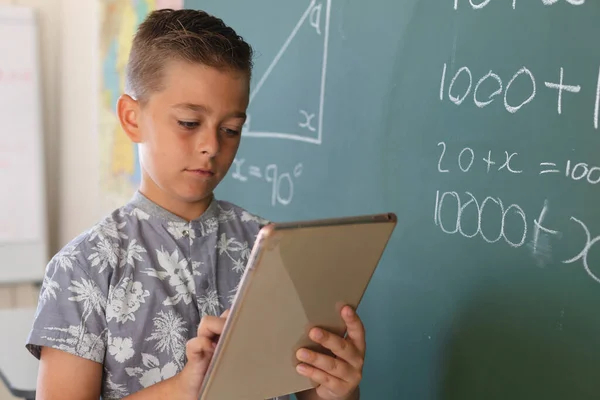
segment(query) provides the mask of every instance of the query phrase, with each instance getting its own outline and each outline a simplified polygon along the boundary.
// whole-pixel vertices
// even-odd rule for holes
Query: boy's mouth
[[[186,171],[201,177],[209,177],[214,176],[214,172],[213,171],[209,169],[200,168],[198,169],[186,169]]]

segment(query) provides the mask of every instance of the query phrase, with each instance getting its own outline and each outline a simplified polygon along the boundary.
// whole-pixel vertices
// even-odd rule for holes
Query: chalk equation
[[[286,206],[292,202],[294,195],[294,188],[295,180],[301,176],[303,171],[303,163],[297,163],[291,172],[280,172],[279,167],[275,164],[270,164],[263,168],[259,166],[250,164],[246,164],[246,160],[242,158],[236,158],[233,162],[233,167],[231,177],[241,182],[247,182],[250,180],[261,180],[271,184],[271,206],[281,205]]]
[[[520,164],[518,152],[508,151],[507,150],[496,152],[488,150],[479,156],[471,147],[465,147],[451,155],[448,154],[448,147],[445,141],[441,141],[436,144],[439,149],[439,153],[437,165],[437,171],[441,173],[446,173],[459,172],[466,173],[474,170],[480,166],[488,173],[491,171],[499,172],[503,171],[517,175],[524,172]],[[576,162],[571,160],[567,160],[561,164],[550,161],[544,161],[539,163],[538,175],[556,174],[563,175],[567,178],[576,181],[586,182],[592,185],[600,184],[600,166],[591,165],[585,162]]]
[[[442,68],[439,95],[441,101],[448,100],[459,107],[467,100],[471,102],[478,108],[485,108],[498,99],[507,112],[515,114],[536,98],[540,84],[536,79],[532,71],[524,66],[507,79],[507,77],[501,77],[492,70],[480,77],[474,76],[469,67],[463,66],[453,73],[448,71],[448,66],[445,62]],[[564,67],[560,67],[556,78],[543,82],[542,88],[556,92],[556,111],[560,116],[563,112],[566,95],[575,96],[581,92],[582,86],[578,84],[566,84]],[[595,103],[589,107],[593,110],[593,120],[594,128],[598,129],[600,109],[600,69],[595,89]],[[513,85],[520,88],[524,88],[526,93],[522,98],[516,99],[510,95]]]
[[[518,153],[514,152],[504,151],[495,159],[492,150],[488,150],[486,155],[480,159],[486,166],[488,174],[494,165],[496,171],[504,171],[514,174],[521,174],[523,171],[516,166]],[[469,172],[472,168],[476,160],[476,153],[471,147],[464,147],[458,154],[455,160],[459,170],[463,172]],[[438,172],[445,173],[451,172],[450,160],[448,162],[446,157],[447,147],[445,142],[441,141],[437,145],[440,149],[440,153],[437,166]]]
[[[479,238],[490,244],[502,242],[513,248],[519,248],[526,244],[529,233],[533,232],[528,246],[535,258],[548,258],[550,249],[547,243],[549,236],[559,239],[564,236],[561,232],[543,225],[548,212],[548,202],[544,201],[539,213],[532,221],[528,220],[525,210],[517,204],[508,204],[499,197],[488,196],[478,200],[474,194],[470,192],[459,193],[455,191],[441,192],[437,189],[435,198],[434,223],[443,233],[451,235],[458,234],[469,239]],[[587,225],[575,216],[571,216],[570,221],[580,227],[586,235],[585,243],[581,243],[581,250],[570,258],[561,261],[565,264],[572,264],[580,262],[589,276],[600,284],[600,275],[591,269],[588,262],[588,254],[600,240],[600,235],[593,237]],[[484,231],[483,222],[491,219],[495,228]],[[470,214],[473,218],[464,218]],[[509,228],[513,236],[508,235]]]
[[[454,10],[458,10],[460,6],[464,5],[473,9],[474,10],[479,10],[483,9],[490,4],[493,0],[454,0]],[[550,6],[559,3],[564,3],[569,4],[575,6],[579,6],[585,4],[587,0],[536,0],[541,4],[546,6]],[[510,5],[512,2],[512,8],[513,10],[517,8],[517,0],[494,0],[497,2],[502,2],[506,3]],[[532,0],[526,0],[529,1],[534,1]]]

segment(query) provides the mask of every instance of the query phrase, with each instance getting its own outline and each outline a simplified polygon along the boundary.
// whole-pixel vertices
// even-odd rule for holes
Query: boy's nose
[[[198,145],[198,149],[200,153],[213,157],[218,154],[220,145],[218,131],[215,129],[208,129],[200,135],[200,139]]]

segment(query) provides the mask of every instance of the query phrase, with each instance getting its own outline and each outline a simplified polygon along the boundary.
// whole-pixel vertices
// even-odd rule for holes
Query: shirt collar
[[[182,223],[189,223],[186,219],[182,218],[157,204],[144,195],[137,189],[129,203],[134,207],[138,208],[153,217],[165,220],[169,222]],[[209,219],[214,218],[218,216],[218,203],[214,195],[208,207],[202,215],[189,222],[194,223],[200,223],[205,222]]]

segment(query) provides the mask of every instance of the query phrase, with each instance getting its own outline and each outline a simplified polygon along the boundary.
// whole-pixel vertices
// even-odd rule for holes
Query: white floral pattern
[[[102,239],[127,239],[127,235],[121,230],[126,226],[126,221],[120,222],[115,221],[114,217],[110,216],[104,220],[90,230],[90,233],[88,239],[89,241],[93,241],[99,238]]]
[[[138,377],[140,385],[145,388],[164,380],[173,377],[178,372],[177,367],[174,362],[169,362],[161,367],[159,359],[153,355],[144,353],[142,355],[143,365],[145,368],[138,367],[132,368],[126,368],[125,371],[132,377]]]
[[[83,303],[83,310],[82,319],[84,323],[94,310],[97,314],[102,315],[106,307],[106,298],[96,284],[91,280],[81,279],[81,282],[71,281],[72,285],[67,288],[76,295],[69,298],[67,300]]]
[[[195,282],[193,278],[193,273],[189,269],[188,260],[180,258],[178,250],[170,254],[162,250],[157,250],[157,257],[160,267],[166,271],[157,271],[154,269],[149,269],[142,271],[150,276],[163,280],[168,279],[169,284],[174,288],[177,293],[175,296],[167,297],[162,304],[166,305],[171,305],[178,304],[181,300],[186,304],[190,304],[195,296]]]
[[[218,315],[220,304],[219,298],[218,294],[216,290],[209,290],[206,294],[199,297],[198,301],[198,305],[200,309],[201,315],[203,317],[207,315],[211,315],[213,316]]]
[[[269,221],[258,216],[252,214],[244,210],[241,212],[241,216],[240,218],[242,222],[255,222],[261,225],[266,225],[270,222]]]
[[[207,315],[218,315],[231,306],[257,234],[263,220],[232,204],[215,200],[199,219],[187,222],[159,207],[137,192],[132,202],[117,210],[97,225],[64,247],[48,264],[40,293],[36,318],[27,341],[27,348],[39,358],[41,346],[50,346],[103,364],[102,397],[108,399],[120,399],[173,376],[183,369],[186,361],[186,343],[196,335],[200,319]]]
[[[59,252],[54,258],[53,262],[56,269],[60,268],[67,272],[67,269],[73,270],[73,263],[77,261],[77,256],[81,253],[75,249],[77,248],[72,245],[67,245],[64,249]]]
[[[209,218],[201,224],[201,234],[202,236],[206,236],[218,231],[219,223],[218,218]]]
[[[126,276],[120,284],[109,293],[109,297],[110,301],[107,308],[106,318],[109,323],[112,319],[116,319],[117,322],[124,323],[128,321],[135,321],[135,313],[140,307],[142,303],[145,303],[145,298],[149,297],[151,293],[147,290],[144,290],[141,282],[135,282]]]
[[[114,269],[119,263],[118,256],[120,252],[118,245],[105,238],[101,238],[99,242],[92,249],[93,253],[88,257],[88,260],[91,261],[91,266],[95,267],[99,266],[99,273],[103,273],[106,268],[110,267]]]
[[[218,205],[219,211],[217,219],[219,223],[225,223],[231,221],[235,221],[236,217],[235,210],[233,209],[224,209],[223,207],[219,206]]]
[[[87,332],[83,326],[78,326],[72,325],[66,328],[46,327],[47,333],[55,332],[59,332],[59,335],[53,336],[43,336],[40,338],[47,340],[49,344],[54,344],[56,348],[67,351],[72,354],[79,355],[85,354],[90,359],[97,362],[102,362],[105,350],[105,342],[102,336],[105,332],[104,331],[99,335]]]
[[[227,237],[227,233],[222,233],[217,246],[220,255],[224,254],[231,259],[233,264],[232,268],[235,272],[242,273],[245,269],[245,267],[251,252],[247,241],[238,241],[232,237]],[[238,257],[233,257],[237,253]]]
[[[184,336],[187,332],[183,318],[176,314],[171,309],[166,313],[161,310],[153,320],[154,328],[152,334],[145,340],[150,341],[157,341],[155,349],[160,352],[165,352],[170,355],[174,356],[174,361],[182,368],[185,355],[186,336]]]
[[[126,384],[117,384],[113,381],[111,372],[107,372],[106,374],[105,395],[105,399],[108,400],[116,399],[120,399],[129,395]]]
[[[119,249],[120,253],[120,261],[119,266],[122,267],[128,265],[134,266],[136,260],[139,261],[143,261],[142,254],[146,252],[146,249],[137,243],[138,242],[134,239],[130,241],[126,249]]]
[[[60,291],[60,284],[52,279],[50,276],[46,275],[43,280],[42,289],[40,293],[40,300],[39,298],[40,303],[44,303],[48,300],[52,299],[57,300],[57,291]]]
[[[109,352],[115,359],[118,363],[123,363],[131,358],[134,354],[133,346],[133,342],[132,338],[111,337],[109,340]]]
[[[130,215],[135,217],[139,220],[141,221],[150,219],[150,215],[142,210],[136,207],[134,207],[129,214]]]

